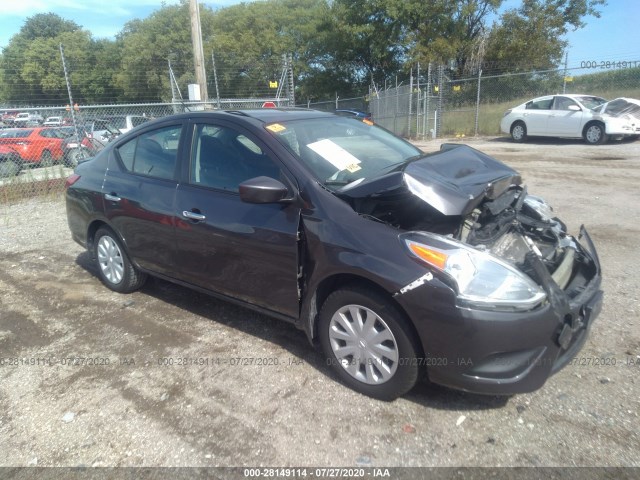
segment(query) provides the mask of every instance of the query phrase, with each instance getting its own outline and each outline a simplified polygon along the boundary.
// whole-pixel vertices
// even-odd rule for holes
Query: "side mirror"
[[[581,111],[581,108],[579,106],[575,105],[569,105],[568,108],[568,110],[573,111]]]
[[[264,204],[273,203],[277,203],[285,199],[289,192],[286,186],[279,181],[269,177],[261,176],[247,180],[239,185],[239,192],[241,200],[247,203]]]

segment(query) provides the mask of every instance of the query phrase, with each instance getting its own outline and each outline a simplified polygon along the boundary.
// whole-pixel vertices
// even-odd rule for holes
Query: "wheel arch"
[[[606,130],[606,126],[605,122],[602,121],[597,119],[594,119],[590,120],[585,124],[583,128],[582,133],[583,139],[586,134],[588,128],[594,124],[598,124],[602,126],[604,135],[605,134],[607,134]]]
[[[308,319],[305,329],[310,341],[315,346],[318,342],[318,319],[322,306],[331,293],[342,288],[358,288],[369,289],[374,291],[382,296],[392,304],[404,318],[404,322],[406,326],[415,340],[416,347],[420,350],[417,352],[420,357],[424,355],[419,335],[408,314],[401,304],[394,298],[392,294],[375,282],[368,278],[351,273],[338,273],[329,276],[320,281],[312,295],[306,313],[303,318]]]
[[[603,144],[607,142],[610,136],[607,132],[607,127],[605,122],[599,119],[592,119],[585,124],[582,131],[582,139],[587,143],[591,145],[599,145]],[[587,135],[588,131],[592,126],[596,126],[600,127],[602,131],[601,136],[597,141],[593,142],[589,141]]]

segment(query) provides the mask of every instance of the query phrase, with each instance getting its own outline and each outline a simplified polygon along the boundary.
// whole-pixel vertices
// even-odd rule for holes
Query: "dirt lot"
[[[101,285],[87,253],[70,239],[62,199],[33,199],[0,208],[0,466],[260,466],[640,466],[640,277],[638,248],[640,235],[640,141],[589,147],[578,141],[537,141],[518,146],[505,139],[468,139],[468,144],[493,155],[520,170],[532,193],[545,197],[575,233],[584,222],[597,245],[604,270],[605,306],[580,357],[535,393],[504,398],[472,395],[423,384],[402,399],[387,404],[357,394],[336,382],[319,354],[310,348],[304,334],[289,325],[159,280],[151,280],[141,291],[131,295],[114,294]],[[441,142],[420,143],[425,150],[436,150]]]

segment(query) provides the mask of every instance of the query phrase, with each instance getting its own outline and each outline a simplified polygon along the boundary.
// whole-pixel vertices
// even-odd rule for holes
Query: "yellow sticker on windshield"
[[[353,163],[349,165],[345,168],[345,169],[351,173],[354,173],[362,169],[361,168],[358,164]]]
[[[366,118],[361,121],[366,124],[372,126],[370,125],[374,125],[374,122]]]
[[[274,123],[276,124],[273,124],[266,126],[267,129],[275,133],[278,133],[282,131],[286,130],[286,127],[280,124]]]

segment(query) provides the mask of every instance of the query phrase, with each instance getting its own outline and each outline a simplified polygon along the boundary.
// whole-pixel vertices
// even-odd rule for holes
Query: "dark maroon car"
[[[410,391],[424,371],[431,381],[464,390],[492,394],[527,392],[541,387],[550,375],[566,365],[581,348],[602,305],[601,276],[597,253],[584,227],[573,237],[542,199],[528,194],[516,170],[468,146],[447,145],[439,152],[428,155],[366,119],[348,118],[314,111],[266,109],[253,111],[190,113],[148,122],[114,141],[92,159],[79,165],[67,183],[67,214],[73,238],[93,254],[101,280],[114,291],[125,293],[141,288],[149,274],[226,299],[293,323],[321,348],[340,379],[361,393],[388,400]]]

